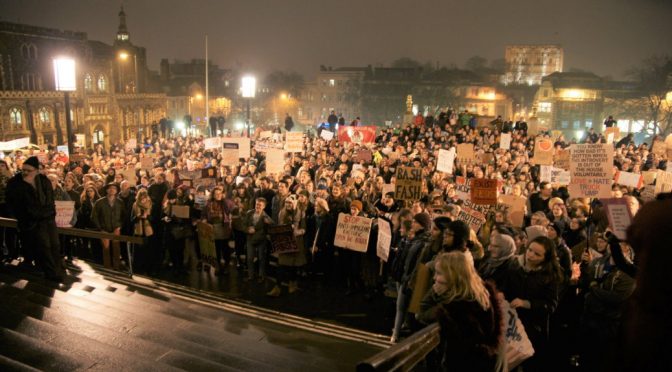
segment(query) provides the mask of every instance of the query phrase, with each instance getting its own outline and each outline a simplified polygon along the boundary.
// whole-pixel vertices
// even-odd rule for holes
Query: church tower
[[[126,44],[130,43],[130,35],[127,28],[126,23],[126,15],[122,6],[118,14],[119,18],[119,23],[118,30],[116,36],[115,45],[122,44]]]

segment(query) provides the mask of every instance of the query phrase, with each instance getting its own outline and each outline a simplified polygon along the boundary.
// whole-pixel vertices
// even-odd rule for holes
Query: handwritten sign
[[[655,195],[662,193],[672,192],[672,173],[660,170],[657,171],[655,190],[654,188]]]
[[[303,132],[287,132],[285,142],[285,151],[290,152],[298,152],[300,153],[304,151],[303,144],[304,140],[303,139]]]
[[[513,226],[520,227],[524,227],[524,221],[526,205],[526,198],[521,196],[509,195],[500,195],[499,199],[500,204],[507,206],[506,211],[508,219],[512,224]]]
[[[266,172],[269,174],[279,174],[284,172],[285,159],[284,156],[285,153],[284,150],[278,149],[269,149],[266,153]]]
[[[538,137],[535,141],[535,146],[533,158],[530,161],[531,163],[541,165],[553,165],[553,143],[550,139]]]
[[[437,165],[437,171],[444,172],[448,174],[453,174],[454,163],[456,155],[456,149],[453,147],[448,150],[442,149],[439,150]]]
[[[478,232],[481,227],[486,221],[486,217],[484,213],[469,206],[463,205],[460,210],[457,219],[463,221],[469,225],[474,232]]]
[[[392,237],[390,225],[385,219],[378,218],[378,228],[377,251],[377,256],[386,263],[388,260]]]
[[[539,177],[541,182],[546,182],[550,183],[551,182],[552,170],[553,166],[549,165],[541,165],[540,168],[540,175]]]
[[[571,181],[571,175],[569,171],[560,168],[552,167],[551,172],[551,178],[550,182],[552,185],[563,186],[569,185]]]
[[[502,133],[500,139],[500,148],[504,149],[509,150],[510,148],[512,137],[511,133]]]
[[[238,165],[239,161],[239,145],[236,143],[222,143],[221,157],[222,156],[221,164],[227,166],[233,166]]]
[[[239,152],[239,158],[249,159],[251,147],[250,143],[250,139],[245,137],[228,137],[222,139],[222,144],[227,143],[233,143],[238,144]]]
[[[565,170],[569,170],[570,155],[570,151],[566,149],[559,149],[555,152],[554,156],[553,165],[557,168],[563,169]]]
[[[367,252],[372,219],[358,216],[353,216],[348,214],[340,213],[338,218],[334,243],[335,246],[349,249],[360,252]]]
[[[457,161],[462,162],[475,162],[476,159],[474,149],[474,145],[470,143],[457,144],[457,150],[456,154],[457,158]]]
[[[606,144],[575,144],[570,147],[570,169],[571,181],[568,187],[571,197],[606,198],[611,197],[611,188],[613,177],[613,146]]]
[[[56,216],[55,219],[56,225],[59,227],[72,227],[71,223],[73,219],[75,211],[75,201],[55,201]]]
[[[612,198],[608,199],[601,199],[605,207],[610,227],[617,238],[624,240],[627,238],[626,233],[628,227],[632,221],[632,217],[626,199],[622,198]]]
[[[272,253],[280,254],[285,253],[298,252],[299,250],[294,236],[293,231],[292,225],[288,224],[283,225],[268,226],[268,232],[270,236],[271,246]]]
[[[497,191],[498,184],[497,180],[493,179],[473,179],[471,183],[471,200],[474,204],[485,205],[497,205]]]
[[[632,172],[617,171],[615,177],[615,183],[619,184],[619,185],[637,188],[641,188],[644,183],[643,177],[641,174],[631,173]]]
[[[326,130],[322,130],[319,136],[327,141],[331,141],[334,137],[334,132],[333,132]]]
[[[422,168],[418,167],[417,168],[411,167],[398,167],[396,171],[395,196],[395,199],[402,200],[419,200],[422,196]]]
[[[221,138],[219,137],[210,137],[212,138],[208,138],[204,139],[204,146],[205,150],[216,149],[220,147],[221,145]]]

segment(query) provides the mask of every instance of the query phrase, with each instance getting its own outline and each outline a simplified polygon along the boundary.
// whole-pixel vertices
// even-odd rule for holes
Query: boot
[[[266,295],[272,297],[279,297],[281,293],[281,289],[279,285],[275,285]]]

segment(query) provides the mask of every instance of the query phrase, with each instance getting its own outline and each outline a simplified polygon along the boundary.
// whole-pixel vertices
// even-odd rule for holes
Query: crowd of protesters
[[[0,160],[0,214],[22,220],[53,218],[53,210],[28,209],[34,199],[43,204],[56,200],[75,201],[74,227],[144,237],[143,244],[133,250],[134,272],[151,275],[167,269],[180,276],[191,266],[217,276],[236,269],[252,285],[265,286],[269,296],[289,295],[300,289],[302,281],[317,280],[342,288],[344,296],[358,291],[368,297],[392,290],[397,300],[391,340],[395,342],[437,319],[448,336],[441,338],[444,352],[435,360],[446,368],[494,370],[505,366],[500,302],[506,300],[516,311],[536,352],[524,364],[525,370],[539,370],[552,365],[568,365],[570,357],[587,370],[599,370],[617,338],[624,305],[635,289],[635,275],[616,264],[608,245],[608,222],[600,200],[572,197],[566,187],[540,181],[540,168],[531,163],[536,136],[552,137],[550,132],[530,133],[526,122],[497,119],[480,127],[468,112],[446,111],[435,117],[418,115],[412,124],[378,129],[374,143],[364,145],[326,140],[317,132],[306,132],[303,153],[287,153],[283,173],[268,174],[263,143],[282,142],[281,132],[260,140],[259,130],[252,138],[250,155],[233,164],[224,164],[220,149],[205,149],[204,137],[153,135],[133,147],[119,142],[107,149],[98,145],[69,160],[51,149],[42,163],[29,151],[16,151]],[[20,225],[18,241],[9,228],[3,231],[3,252],[6,259],[22,258],[23,266],[41,265],[48,277],[60,280],[61,258],[70,263],[75,255],[89,255],[111,268],[120,269],[130,261],[118,242],[96,239],[55,238],[54,226],[42,230]],[[505,209],[491,208],[478,232],[458,218],[463,202],[456,189],[456,177],[499,179],[499,192],[527,199],[523,224],[513,224]],[[650,144],[635,144],[628,135],[614,145],[614,169],[636,173],[667,168],[667,156],[652,153]],[[340,213],[374,218],[367,252],[357,252],[333,244]],[[422,199],[398,200],[385,187],[395,182],[395,169],[400,166],[422,167]],[[436,171],[439,149],[448,149],[462,143],[473,143],[480,162],[456,162],[453,174]],[[298,251],[273,253],[268,230],[275,225],[291,225]],[[389,259],[385,263],[376,255],[377,218],[391,223],[392,239]],[[640,189],[613,184],[613,197],[626,199],[634,216],[642,203]],[[568,140],[561,135],[552,138],[558,150],[576,143],[606,143],[605,136],[589,130],[584,138]],[[35,234],[20,233],[24,230],[47,236],[52,254],[45,264],[43,250],[34,248]],[[636,259],[635,251],[623,242],[621,255],[629,263]],[[44,176],[34,196],[28,185],[38,171]],[[499,148],[501,133],[511,133],[510,149]],[[418,281],[420,265],[428,269],[430,281]],[[211,168],[215,177],[205,182],[200,173]],[[371,161],[357,156],[364,147],[371,151]],[[414,294],[422,299],[417,310],[411,309]],[[319,131],[336,130],[331,123]],[[142,158],[152,158],[150,168]]]

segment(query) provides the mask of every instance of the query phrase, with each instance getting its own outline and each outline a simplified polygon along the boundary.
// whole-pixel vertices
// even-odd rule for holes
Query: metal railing
[[[409,371],[422,360],[435,348],[439,345],[440,340],[439,323],[433,323],[404,340],[373,356],[359,363],[356,368],[357,372],[384,371]]]

